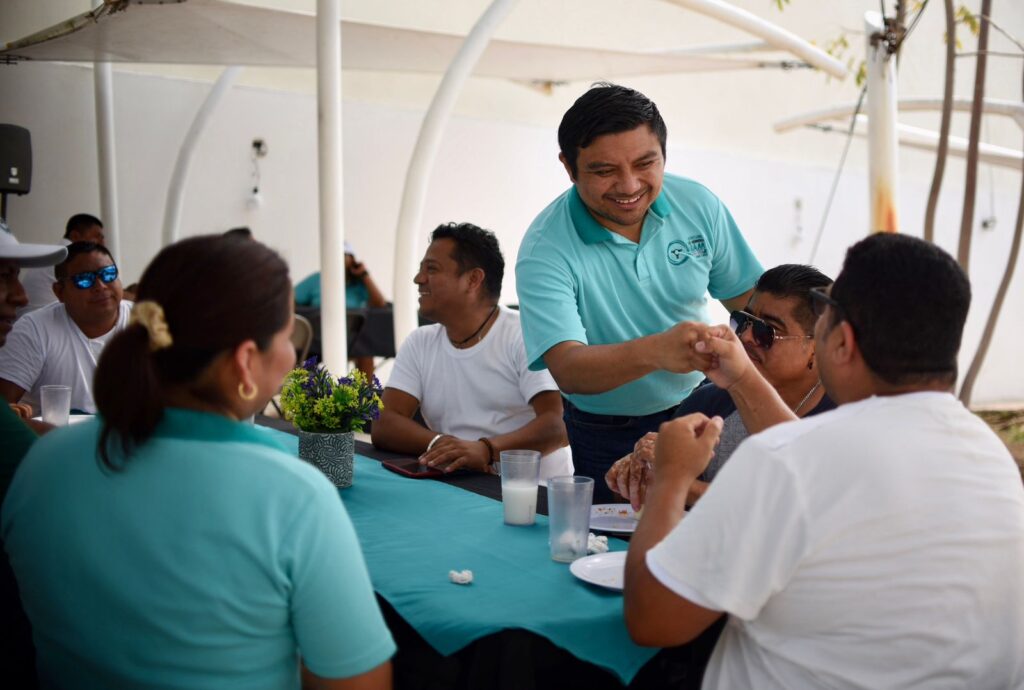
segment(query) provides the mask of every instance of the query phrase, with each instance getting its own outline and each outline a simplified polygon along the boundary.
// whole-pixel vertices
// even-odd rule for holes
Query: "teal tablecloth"
[[[354,486],[339,492],[357,530],[375,590],[441,654],[450,655],[477,639],[504,629],[522,628],[542,636],[581,659],[612,671],[626,684],[658,650],[639,647],[629,639],[623,619],[621,594],[594,588],[573,577],[568,566],[549,559],[547,518],[539,515],[533,527],[504,526],[501,503],[443,483],[405,478],[386,470],[376,461],[357,455]],[[475,582],[465,587],[448,582],[449,570],[472,570]],[[298,440],[282,433],[276,433],[295,451]],[[626,542],[610,539],[611,550],[625,550]]]

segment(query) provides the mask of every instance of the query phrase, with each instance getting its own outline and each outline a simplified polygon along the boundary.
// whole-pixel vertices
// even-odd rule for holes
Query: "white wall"
[[[755,72],[627,80],[657,101],[670,126],[668,170],[702,180],[725,200],[765,265],[808,258],[844,138],[808,131],[777,136],[770,128],[773,120],[813,106],[855,99],[857,87],[812,73]],[[186,193],[182,227],[186,235],[246,224],[288,259],[297,280],[317,268],[316,117],[310,70],[246,70],[240,85],[225,98],[199,145]],[[439,221],[470,220],[498,232],[509,264],[503,300],[515,301],[513,265],[520,238],[529,221],[568,184],[556,159],[555,129],[561,113],[587,85],[560,86],[550,98],[518,85],[472,78],[460,100],[434,171],[420,241]],[[30,127],[35,152],[33,194],[9,200],[10,223],[24,240],[55,241],[70,213],[98,210],[91,69],[75,65],[25,64],[0,67],[0,120]],[[345,231],[390,296],[394,231],[404,174],[424,108],[439,78],[345,72]],[[134,280],[157,248],[168,180],[180,142],[217,69],[136,67],[115,72],[122,262],[127,280]],[[637,24],[617,20],[613,0],[524,2],[501,28],[504,37],[633,49],[641,42],[652,48],[742,38],[662,2],[638,2]],[[1021,181],[1018,172],[982,168],[977,218],[996,213],[997,228],[976,233],[972,265],[975,299],[963,351],[972,354],[1005,260]],[[867,223],[864,144],[855,140],[815,263],[835,275],[846,246],[862,236]],[[975,395],[977,402],[1024,399],[1024,368],[1017,366],[1024,290],[1017,276]],[[467,30],[485,3],[480,0],[404,2],[384,0],[376,3],[346,3],[347,16],[457,32]],[[864,9],[878,7],[874,2],[825,3],[796,0],[780,15],[762,0],[741,0],[739,4],[822,44],[845,27],[858,31]],[[941,81],[941,12],[929,9],[901,63],[901,92],[907,95],[935,94]],[[934,156],[906,150],[901,155],[903,231],[919,235]],[[0,10],[3,39],[15,38],[87,7],[88,2],[41,3],[10,0]],[[939,243],[953,250],[960,217],[963,165],[953,159],[948,168],[940,212]],[[988,94],[1019,100],[1019,61],[1002,59],[990,63]],[[245,206],[251,182],[250,143],[256,137],[266,139],[270,155],[261,161],[263,206],[254,212]],[[1020,147],[1021,133],[1013,124],[993,118],[986,121],[986,139],[1005,146]],[[1024,7],[998,0],[994,12],[1013,33],[1024,34]],[[957,93],[969,96],[974,62],[963,58],[958,64]],[[903,121],[935,128],[937,116],[908,114]],[[261,4],[302,6],[303,2],[261,0]],[[953,129],[965,133],[967,118],[958,115]],[[1009,49],[1006,41],[994,35],[994,49]]]

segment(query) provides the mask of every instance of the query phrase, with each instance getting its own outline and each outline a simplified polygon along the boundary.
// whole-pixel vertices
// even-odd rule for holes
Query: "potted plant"
[[[280,402],[284,417],[299,430],[299,457],[320,469],[338,488],[346,488],[352,485],[354,461],[354,432],[363,430],[367,423],[378,418],[382,407],[380,396],[382,390],[379,380],[374,376],[369,379],[359,369],[353,369],[348,375],[334,380],[324,364],[317,364],[315,356],[287,374],[281,391]]]

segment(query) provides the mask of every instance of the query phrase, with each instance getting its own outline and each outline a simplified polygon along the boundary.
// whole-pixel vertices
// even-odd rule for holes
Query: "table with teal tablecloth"
[[[547,517],[538,515],[535,526],[510,526],[503,524],[503,508],[499,502],[439,482],[409,479],[386,470],[379,462],[357,455],[354,485],[339,492],[359,536],[375,590],[443,656],[453,653],[475,640],[504,629],[519,628],[539,634],[580,659],[612,671],[625,685],[658,650],[636,646],[630,639],[623,622],[621,594],[585,584],[572,575],[567,564],[552,562],[548,548]],[[472,570],[472,585],[451,584],[449,570]],[[611,550],[625,550],[627,543],[610,538]],[[284,441],[294,444],[294,439],[282,434]]]

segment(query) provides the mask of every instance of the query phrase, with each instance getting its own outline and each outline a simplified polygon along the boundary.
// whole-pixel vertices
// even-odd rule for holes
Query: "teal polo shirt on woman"
[[[98,418],[54,431],[37,440],[20,466],[3,506],[3,536],[35,639],[40,678],[44,687],[87,689],[151,688],[178,689],[238,688],[276,690],[300,687],[298,657],[318,676],[348,678],[369,671],[389,659],[396,648],[376,602],[354,530],[337,491],[318,470],[282,449],[268,432],[221,416],[182,409],[168,409],[152,437],[138,447],[121,472],[108,471],[97,461]]]
[[[553,346],[569,340],[589,345],[615,344],[658,333],[684,321],[708,322],[707,294],[718,300],[737,297],[753,287],[763,270],[725,206],[711,191],[693,180],[665,174],[661,192],[645,216],[639,244],[606,229],[587,211],[574,186],[553,202],[534,220],[523,240],[515,267],[524,339],[531,370],[545,369],[543,355]],[[577,408],[594,414],[642,416],[676,406],[704,378],[700,372],[685,374],[657,371],[602,394],[565,394]]]

